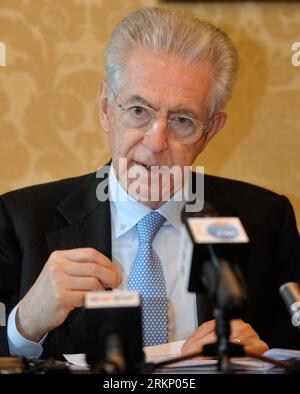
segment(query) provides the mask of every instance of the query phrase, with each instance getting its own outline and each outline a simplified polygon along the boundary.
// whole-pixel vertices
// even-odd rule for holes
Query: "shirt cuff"
[[[16,326],[16,314],[19,304],[14,308],[9,315],[8,320],[7,328],[8,344],[11,357],[12,356],[16,356],[30,358],[39,358],[43,352],[43,343],[45,339],[48,334],[44,335],[39,342],[34,342],[23,337],[19,332]]]

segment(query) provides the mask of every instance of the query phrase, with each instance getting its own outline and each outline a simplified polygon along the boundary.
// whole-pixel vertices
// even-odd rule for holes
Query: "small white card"
[[[250,241],[239,218],[235,217],[209,217],[201,218],[193,217],[187,219],[190,228],[196,243],[203,244],[231,243],[246,243]]]
[[[135,291],[123,290],[116,290],[112,291],[97,291],[91,292],[86,294],[85,301],[85,308],[101,308],[122,307],[135,307],[140,305],[140,300],[139,293]]]

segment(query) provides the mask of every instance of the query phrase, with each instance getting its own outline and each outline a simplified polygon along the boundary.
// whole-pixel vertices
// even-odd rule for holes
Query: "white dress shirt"
[[[173,197],[156,210],[167,219],[166,220],[153,241],[153,246],[161,261],[165,278],[169,303],[171,310],[169,322],[169,340],[175,340],[185,339],[197,328],[197,317],[195,295],[187,291],[178,267],[178,251],[180,238],[181,218],[181,211],[185,202]],[[113,167],[111,165],[109,176],[109,191],[111,214],[112,260],[117,266],[122,274],[124,280],[118,289],[127,289],[127,282],[130,270],[138,251],[138,242],[136,230],[136,224],[152,210],[142,203],[137,201],[126,192],[117,180]],[[21,336],[16,327],[15,320],[16,306],[9,315],[8,324],[8,342],[11,355],[38,358],[43,352],[42,344],[46,336],[38,343],[32,342]]]

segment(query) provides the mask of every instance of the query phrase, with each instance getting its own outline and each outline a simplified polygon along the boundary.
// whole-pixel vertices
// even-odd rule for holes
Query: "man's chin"
[[[167,187],[163,187],[162,182],[155,183],[155,182],[151,184],[151,181],[147,182],[147,181],[143,182],[143,179],[139,179],[139,183],[135,182],[130,183],[128,187],[127,192],[137,200],[142,202],[149,206],[157,206],[157,203],[161,205],[172,198],[173,194],[173,188]]]

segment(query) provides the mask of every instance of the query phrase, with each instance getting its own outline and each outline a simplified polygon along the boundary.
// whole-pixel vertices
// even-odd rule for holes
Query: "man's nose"
[[[153,123],[151,128],[145,133],[143,141],[144,145],[148,147],[153,153],[159,153],[167,149],[168,147],[168,121],[166,120],[160,119],[156,119]]]

